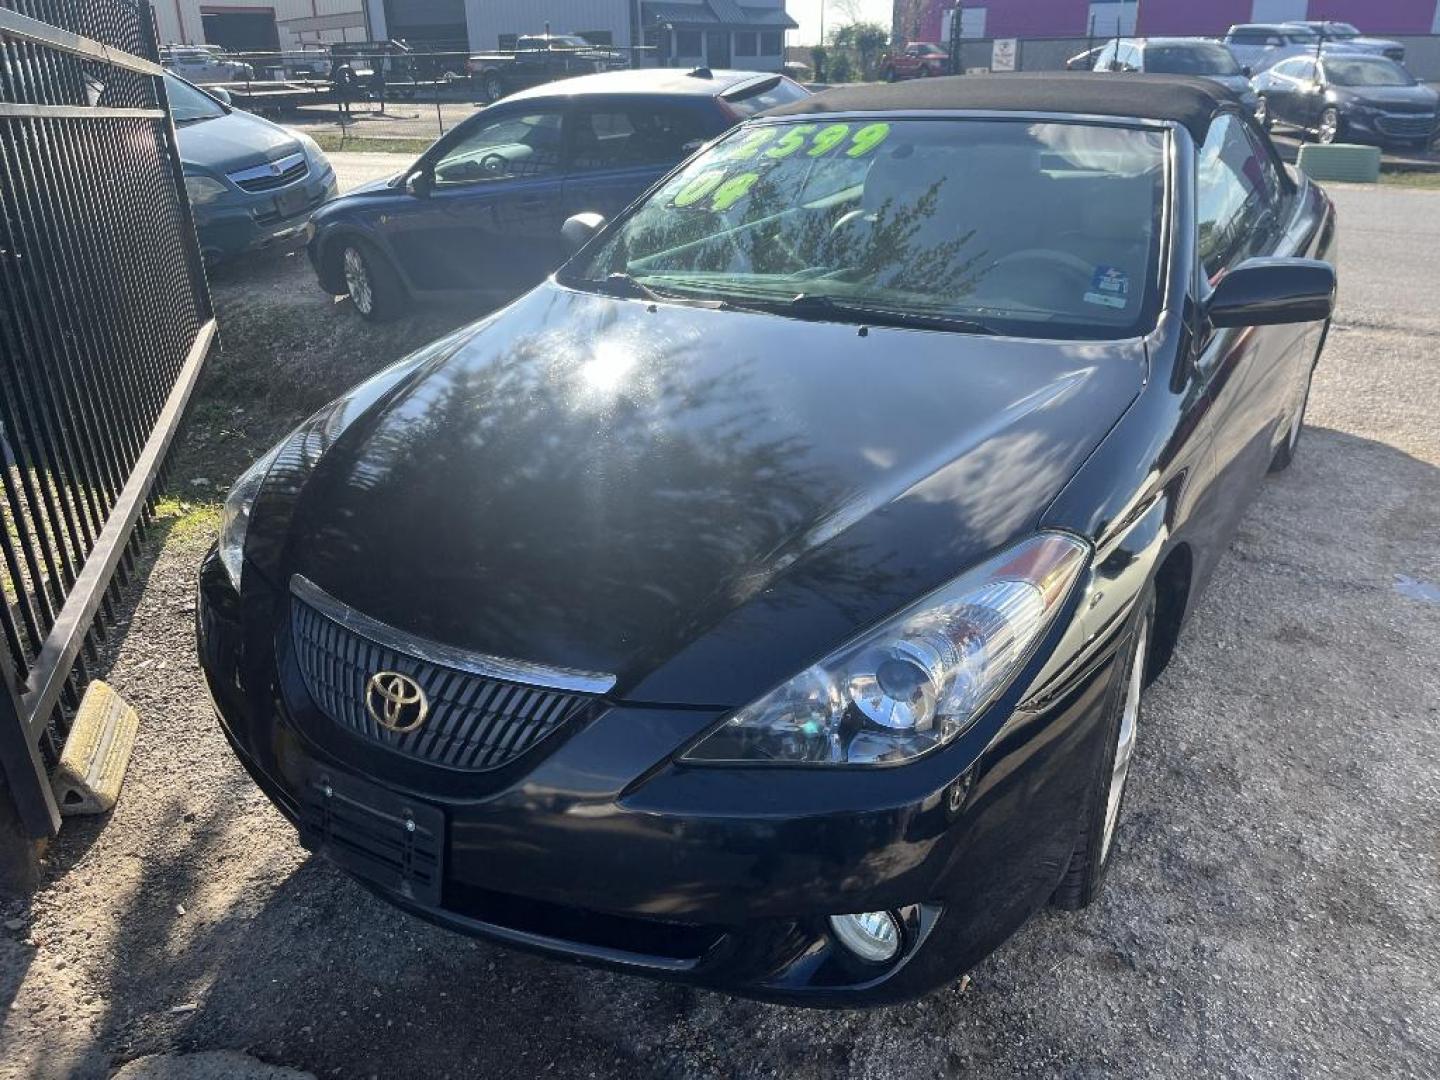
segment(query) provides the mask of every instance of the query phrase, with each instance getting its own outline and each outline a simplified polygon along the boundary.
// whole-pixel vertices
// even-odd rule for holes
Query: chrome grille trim
[[[258,192],[276,189],[301,179],[309,173],[308,163],[303,153],[295,153],[274,161],[228,173],[228,178],[245,191]]]
[[[296,574],[291,577],[291,593],[350,631],[375,641],[387,643],[393,649],[419,659],[486,678],[518,683],[532,687],[594,695],[605,694],[614,687],[617,678],[612,674],[585,671],[471,652],[421,638],[360,613],[332,597],[302,575]]]
[[[415,760],[460,770],[479,771],[497,768],[520,756],[588,707],[596,699],[590,695],[507,682],[419,655],[398,643],[393,630],[348,610],[308,582],[292,581],[291,630],[297,664],[312,702],[331,721],[355,735]],[[430,701],[430,715],[419,729],[402,734],[380,727],[364,706],[370,675],[383,670],[399,671],[416,680]],[[311,602],[317,594],[334,609],[349,612],[349,624]],[[458,651],[438,647],[448,657]],[[434,653],[433,643],[421,643]],[[371,633],[376,626],[386,632]]]

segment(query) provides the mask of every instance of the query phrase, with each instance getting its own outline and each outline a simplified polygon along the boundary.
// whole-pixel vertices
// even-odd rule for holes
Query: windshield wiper
[[[983,323],[951,315],[880,308],[843,300],[827,294],[802,293],[788,299],[747,297],[741,301],[725,301],[725,306],[739,310],[756,310],[802,318],[853,322],[865,325],[938,330],[988,336],[997,335],[999,331]]]
[[[628,273],[622,272],[612,272],[602,280],[588,279],[586,283],[597,286],[610,295],[625,296],[658,302],[673,303],[716,309],[724,306],[724,301],[688,297],[667,292],[658,291]]]

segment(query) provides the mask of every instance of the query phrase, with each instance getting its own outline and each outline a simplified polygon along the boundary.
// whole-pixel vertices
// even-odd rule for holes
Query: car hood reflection
[[[741,705],[858,630],[954,576],[983,554],[1024,533],[1138,392],[1144,375],[1144,349],[1136,342],[1069,344],[878,328],[862,336],[854,326],[593,296],[549,283],[528,294],[396,396],[359,417],[326,452],[295,507],[285,574],[301,572],[336,598],[408,633],[489,654],[617,675],[619,699],[684,704]]]

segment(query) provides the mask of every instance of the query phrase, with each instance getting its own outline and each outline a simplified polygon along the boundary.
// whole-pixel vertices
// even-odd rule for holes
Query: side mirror
[[[1329,263],[1303,258],[1253,258],[1245,261],[1225,275],[1216,286],[1206,306],[1206,319],[1215,328],[1286,324],[1319,321],[1329,318],[1333,310],[1336,284],[1335,270]]]
[[[405,187],[407,192],[413,196],[425,198],[432,193],[434,185],[434,174],[427,168],[421,168],[412,173],[407,179]]]
[[[562,226],[561,235],[570,253],[576,252],[593,238],[604,227],[605,219],[603,215],[593,212],[582,212],[569,217]]]
[[[233,105],[232,96],[228,90],[222,87],[214,87],[208,91],[212,96],[228,107]]]

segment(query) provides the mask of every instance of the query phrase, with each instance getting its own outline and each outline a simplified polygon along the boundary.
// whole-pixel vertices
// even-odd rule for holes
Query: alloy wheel
[[[1141,622],[1125,689],[1125,697],[1117,739],[1117,743],[1108,794],[1105,820],[1101,843],[1100,859],[1103,864],[1108,855],[1118,819],[1121,802],[1135,746],[1148,648],[1148,622]]]
[[[346,247],[343,256],[343,267],[348,295],[356,309],[363,315],[369,315],[373,307],[373,289],[362,253],[356,247]]]

